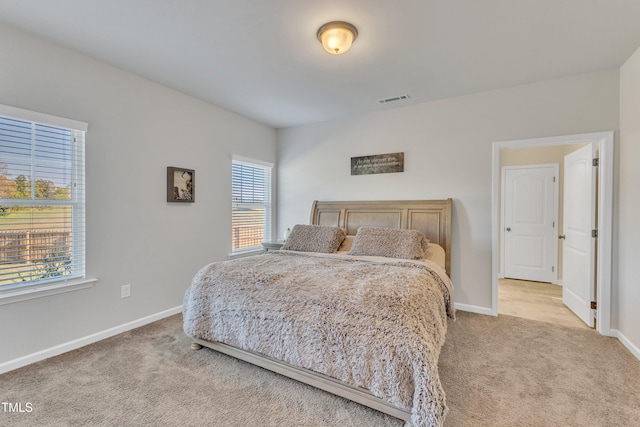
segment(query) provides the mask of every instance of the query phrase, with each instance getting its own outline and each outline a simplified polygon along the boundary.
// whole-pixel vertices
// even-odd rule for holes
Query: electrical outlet
[[[130,297],[131,293],[131,286],[130,284],[126,284],[126,285],[121,286],[121,298],[125,298]]]

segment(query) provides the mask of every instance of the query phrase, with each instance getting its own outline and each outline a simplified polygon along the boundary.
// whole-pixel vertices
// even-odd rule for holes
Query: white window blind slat
[[[13,115],[0,118],[0,291],[22,287],[34,286],[48,281],[85,277],[84,131],[64,128],[17,118]],[[50,116],[34,113],[34,117],[46,119]],[[80,123],[61,119],[59,123]],[[14,109],[10,112],[21,114],[20,110]]]
[[[246,161],[232,160],[232,253],[260,247],[263,241],[271,240],[272,218],[271,191],[272,184],[271,175],[271,167],[261,163],[253,163]]]

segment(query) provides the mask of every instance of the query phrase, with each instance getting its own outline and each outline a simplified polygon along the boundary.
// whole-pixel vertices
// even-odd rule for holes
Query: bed
[[[444,394],[438,375],[437,362],[446,332],[448,318],[454,318],[452,286],[449,279],[451,251],[451,199],[412,201],[359,201],[351,202],[313,201],[310,225],[296,225],[283,250],[207,265],[196,274],[184,298],[184,331],[192,340],[192,350],[204,346],[325,390],[401,419],[416,426],[442,426],[447,411]]]

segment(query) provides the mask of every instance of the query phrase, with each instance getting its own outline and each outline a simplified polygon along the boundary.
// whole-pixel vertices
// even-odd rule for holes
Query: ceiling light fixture
[[[341,21],[334,21],[325,24],[318,29],[317,36],[326,51],[332,54],[342,54],[346,52],[350,49],[351,45],[358,35],[358,32],[355,26],[347,22]]]

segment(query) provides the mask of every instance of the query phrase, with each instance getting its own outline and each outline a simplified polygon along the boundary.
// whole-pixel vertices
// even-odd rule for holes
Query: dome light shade
[[[358,34],[356,27],[349,23],[342,21],[334,21],[323,25],[318,29],[317,36],[326,51],[332,54],[342,54],[346,52],[350,49],[351,45],[356,38]]]

